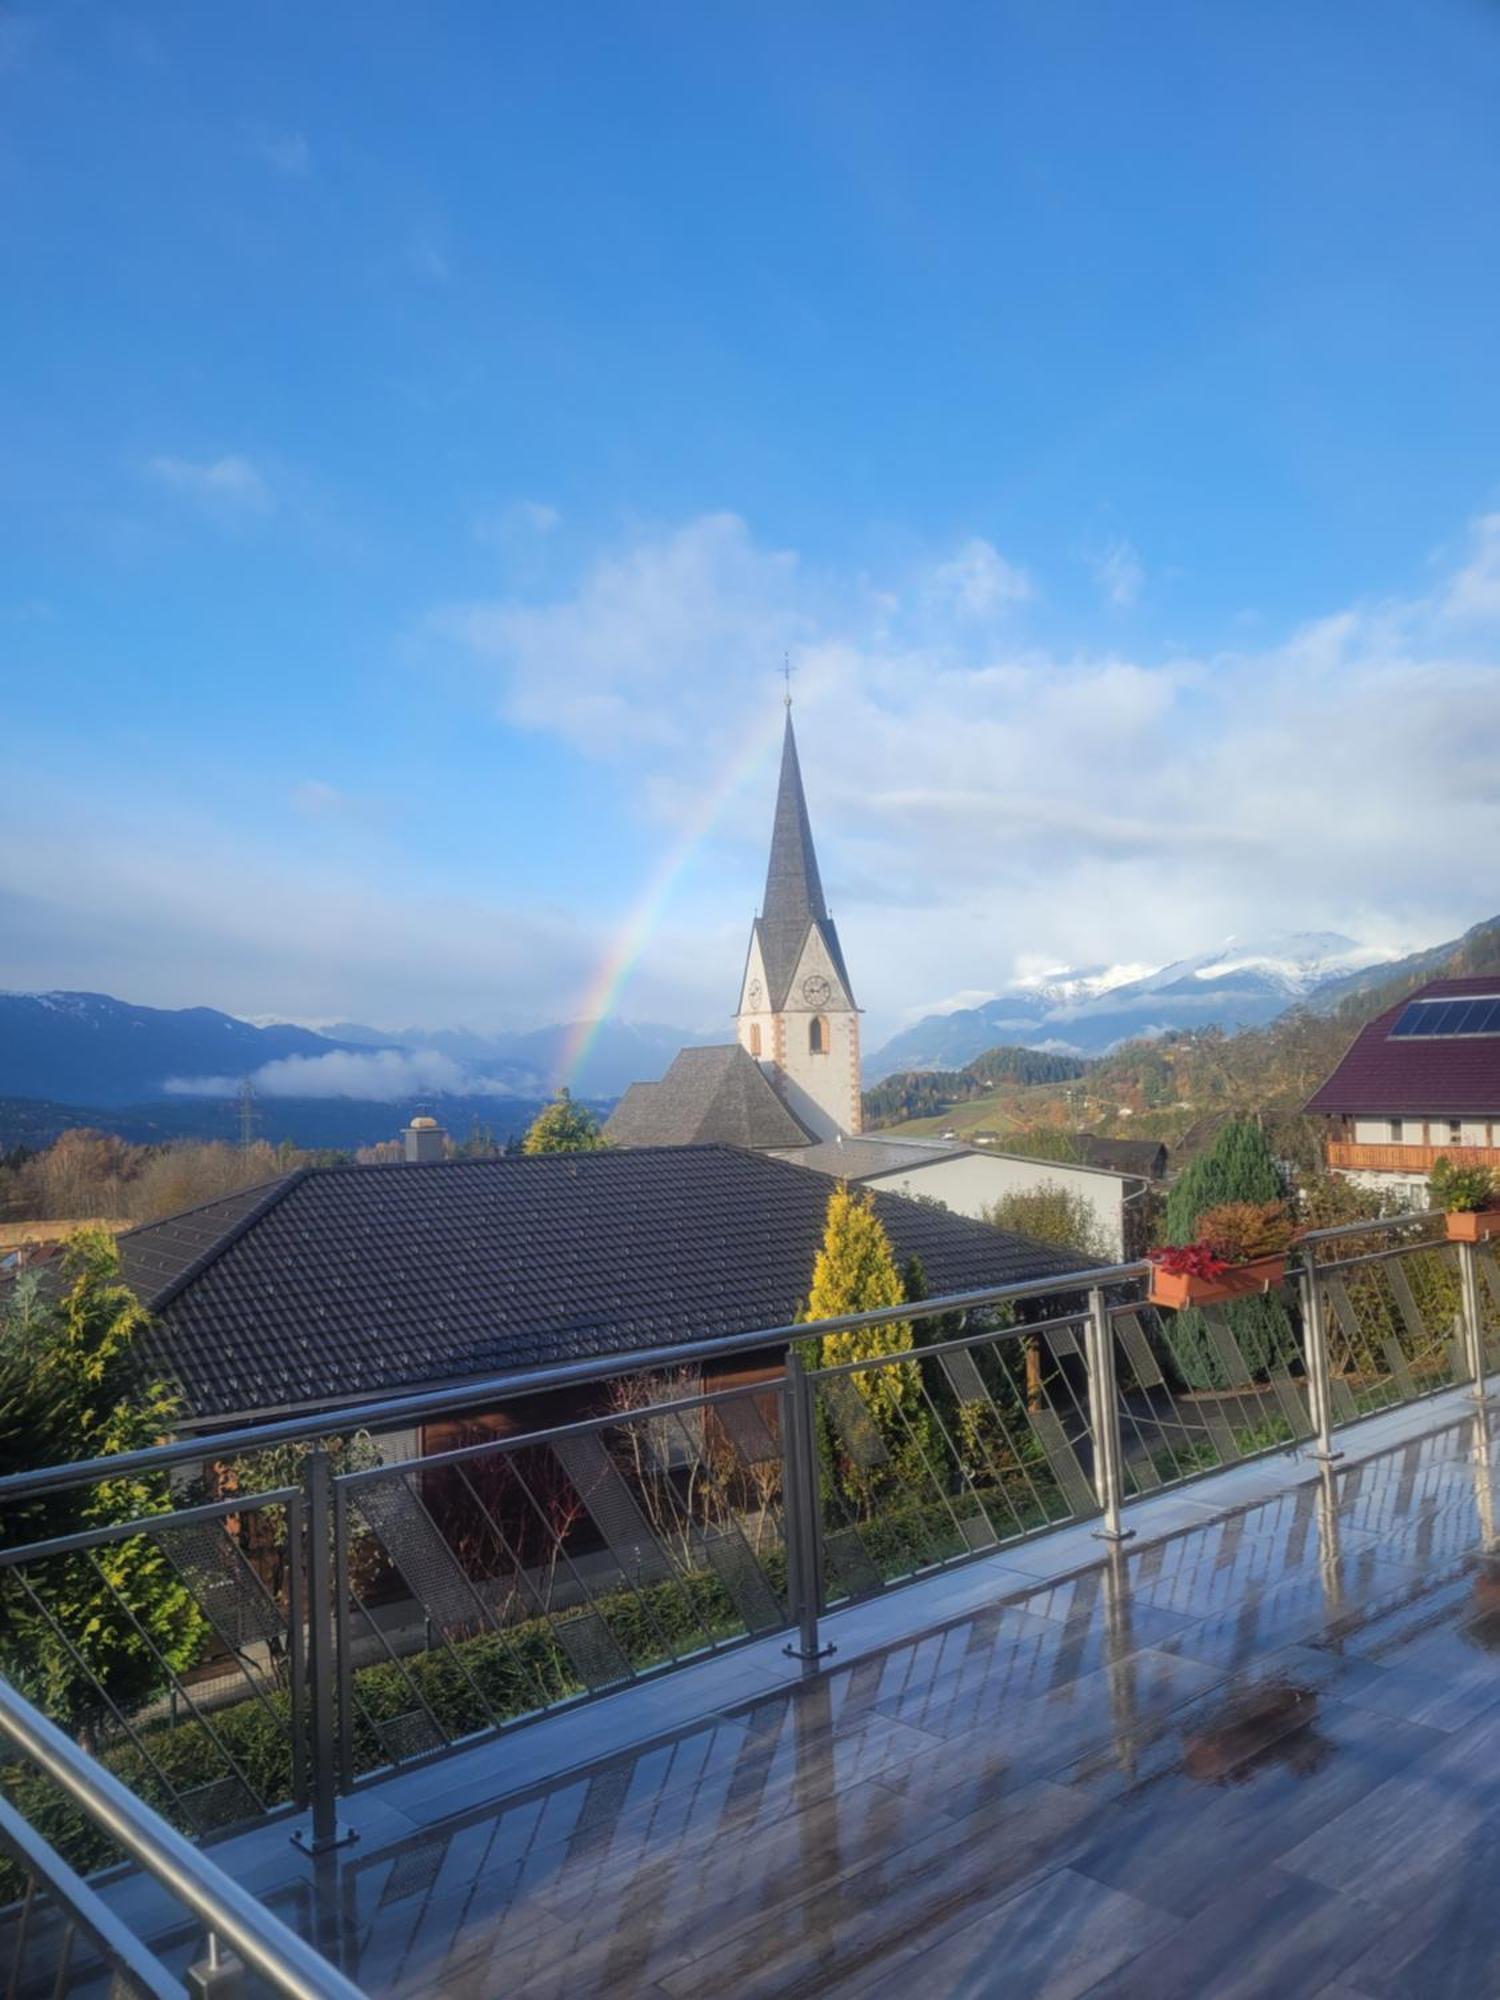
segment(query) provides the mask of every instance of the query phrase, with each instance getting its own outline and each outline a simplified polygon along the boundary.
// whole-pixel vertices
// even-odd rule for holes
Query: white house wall
[[[980,1218],[1003,1196],[1060,1187],[1083,1200],[1095,1222],[1110,1256],[1123,1260],[1125,1233],[1125,1192],[1141,1184],[1112,1174],[1080,1169],[1052,1161],[1035,1161],[985,1153],[963,1153],[942,1158],[880,1177],[869,1184],[881,1191],[935,1198],[958,1214]]]

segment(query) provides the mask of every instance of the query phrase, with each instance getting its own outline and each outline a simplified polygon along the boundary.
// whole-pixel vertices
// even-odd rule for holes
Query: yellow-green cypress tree
[[[550,1104],[541,1111],[526,1132],[521,1147],[523,1154],[532,1155],[605,1149],[608,1145],[596,1116],[587,1106],[574,1103],[568,1087],[562,1087]]]
[[[823,1242],[815,1263],[805,1318],[815,1321],[906,1303],[907,1293],[888,1236],[868,1196],[856,1196],[841,1182],[829,1198]],[[817,1364],[825,1367],[903,1352],[913,1346],[912,1325],[899,1319],[878,1326],[825,1335],[818,1344]],[[921,1397],[918,1364],[909,1362],[887,1367],[857,1371],[851,1377],[874,1416],[883,1421],[894,1419],[903,1408],[910,1413]]]

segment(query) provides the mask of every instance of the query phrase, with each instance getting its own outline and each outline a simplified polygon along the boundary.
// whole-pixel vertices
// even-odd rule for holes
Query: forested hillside
[[[1074,1128],[1115,1136],[1166,1139],[1178,1157],[1200,1145],[1233,1113],[1258,1114],[1273,1128],[1278,1146],[1287,1156],[1313,1158],[1316,1135],[1299,1108],[1335,1066],[1360,1027],[1430,978],[1500,970],[1500,920],[1476,927],[1440,954],[1424,953],[1398,967],[1389,978],[1351,992],[1327,1012],[1296,1006],[1267,1027],[1227,1034],[1218,1030],[1186,1031],[1132,1043],[1093,1063],[1072,1087],[1049,1082],[974,1091],[907,1118],[914,1133],[950,1126],[963,1137],[990,1132],[1003,1143]],[[980,1063],[958,1075],[969,1079]]]
[[[1005,1045],[985,1052],[959,1071],[911,1071],[895,1074],[862,1094],[865,1129],[869,1130],[940,1113],[949,1107],[993,1093],[997,1087],[1063,1083],[1082,1077],[1091,1065],[1083,1059]]]

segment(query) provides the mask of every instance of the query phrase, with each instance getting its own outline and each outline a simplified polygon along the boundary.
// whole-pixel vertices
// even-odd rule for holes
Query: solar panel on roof
[[[1391,1038],[1436,1038],[1460,1035],[1500,1035],[1500,995],[1468,997],[1460,1000],[1415,1001],[1408,1004],[1390,1031]]]

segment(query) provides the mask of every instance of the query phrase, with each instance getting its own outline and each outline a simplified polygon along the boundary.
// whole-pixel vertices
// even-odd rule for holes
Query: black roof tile
[[[216,1240],[206,1208],[122,1236],[123,1269],[156,1319],[144,1341],[151,1364],[174,1375],[195,1418],[230,1419],[250,1412],[352,1400],[530,1367],[787,1325],[803,1306],[822,1233],[830,1185],[823,1174],[732,1147],[695,1146],[471,1161],[305,1170],[253,1192],[257,1201],[207,1205],[225,1211]],[[1066,1253],[894,1194],[873,1197],[899,1258],[921,1255],[932,1295],[1062,1274],[1077,1265]]]

